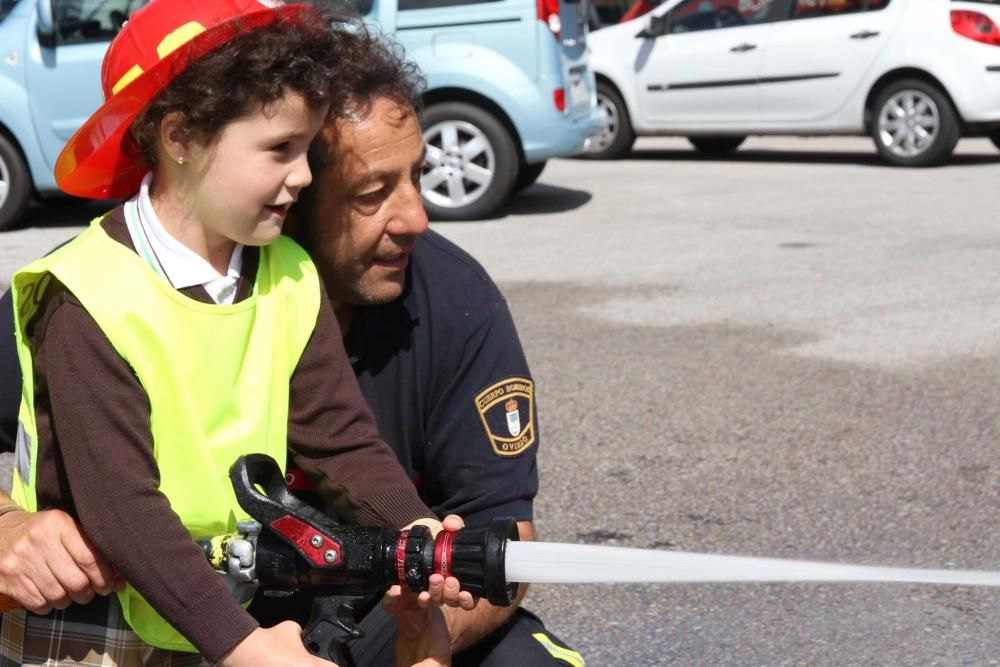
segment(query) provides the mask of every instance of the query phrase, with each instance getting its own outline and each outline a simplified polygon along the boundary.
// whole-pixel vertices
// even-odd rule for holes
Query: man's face
[[[385,303],[400,297],[404,286],[406,266],[417,237],[428,229],[428,220],[421,201],[420,180],[425,148],[420,127],[413,109],[387,98],[378,98],[364,119],[341,119],[324,128],[321,134],[330,151],[329,166],[316,175],[315,218],[313,222],[314,256],[334,304],[360,305]]]

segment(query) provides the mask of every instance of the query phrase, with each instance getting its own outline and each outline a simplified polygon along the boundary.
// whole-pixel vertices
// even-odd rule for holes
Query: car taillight
[[[951,23],[954,32],[962,36],[979,42],[996,46],[1000,46],[1000,28],[987,16],[979,12],[966,10],[951,10]]]
[[[553,94],[554,104],[557,110],[561,112],[565,112],[566,106],[565,89],[561,88],[554,90]]]
[[[539,19],[546,23],[551,32],[558,38],[561,31],[561,24],[559,12],[559,0],[537,0],[537,14]]]

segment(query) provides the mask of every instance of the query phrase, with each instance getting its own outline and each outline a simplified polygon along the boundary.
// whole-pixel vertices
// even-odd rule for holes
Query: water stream
[[[890,582],[982,586],[1000,586],[1000,571],[985,571],[881,567],[770,558],[733,556],[588,545],[512,541],[507,544],[506,563],[507,581],[542,583],[702,582]]]

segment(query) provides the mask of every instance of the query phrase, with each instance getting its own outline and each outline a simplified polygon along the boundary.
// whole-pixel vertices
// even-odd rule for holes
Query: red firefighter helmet
[[[146,170],[140,160],[138,146],[127,137],[128,128],[141,111],[192,61],[238,36],[259,27],[275,23],[284,18],[297,20],[310,8],[302,4],[286,5],[280,0],[154,0],[134,13],[111,44],[103,60],[101,75],[105,102],[72,137],[62,151],[55,165],[56,180],[61,189],[72,195],[94,199],[126,197],[137,191]]]

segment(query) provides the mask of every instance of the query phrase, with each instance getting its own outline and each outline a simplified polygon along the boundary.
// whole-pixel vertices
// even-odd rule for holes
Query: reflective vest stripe
[[[581,654],[577,652],[556,644],[544,633],[533,633],[532,637],[538,641],[553,657],[566,663],[574,667],[585,667],[585,662]]]

